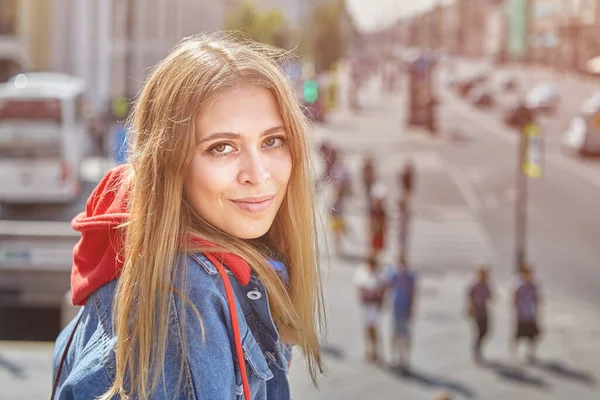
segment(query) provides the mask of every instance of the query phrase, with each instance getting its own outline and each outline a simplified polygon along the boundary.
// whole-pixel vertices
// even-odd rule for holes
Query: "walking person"
[[[412,214],[411,203],[407,194],[403,194],[400,199],[398,204],[399,204],[398,214],[399,216],[399,247],[401,256],[404,260],[408,260],[409,240],[410,230],[412,218]]]
[[[331,210],[331,227],[334,243],[334,248],[337,256],[340,256],[344,254],[344,249],[343,240],[347,232],[347,226],[344,214],[344,208],[345,198],[344,189],[335,187],[334,201]]]
[[[372,155],[367,155],[364,161],[362,172],[362,176],[363,184],[366,194],[367,201],[370,203],[372,199],[372,188],[374,184],[376,179],[376,175],[374,161]]]
[[[492,300],[492,292],[488,283],[489,275],[489,271],[487,267],[482,265],[477,269],[475,281],[469,286],[468,293],[468,312],[473,321],[475,329],[474,339],[472,349],[474,361],[480,365],[483,361],[482,351],[481,347],[489,331],[488,303]]]
[[[334,194],[334,200],[331,209],[331,227],[334,238],[334,245],[336,253],[339,257],[344,254],[343,239],[348,232],[348,228],[345,216],[345,206],[347,199],[352,193],[352,186],[350,173],[341,160],[337,159],[332,171],[332,178]]]
[[[539,310],[541,302],[541,297],[538,286],[533,279],[533,272],[530,266],[526,265],[521,268],[520,275],[521,279],[517,284],[514,294],[514,303],[516,315],[516,328],[514,346],[514,352],[518,351],[518,344],[523,339],[527,340],[529,345],[528,360],[531,363],[535,362],[537,345],[540,333],[539,324]]]
[[[367,265],[361,265],[355,272],[354,279],[354,283],[358,290],[365,333],[365,357],[368,362],[379,362],[380,358],[379,339],[379,328],[380,322],[386,283],[385,278],[379,268],[378,262],[376,258],[370,257]]]
[[[106,141],[108,134],[108,130],[106,122],[101,114],[96,114],[91,117],[89,121],[89,130],[93,145],[93,155],[103,158],[107,158],[108,156]]]
[[[399,176],[399,183],[403,190],[403,196],[407,197],[408,200],[411,200],[416,186],[416,170],[412,159],[408,159],[405,164]]]
[[[393,326],[392,343],[392,365],[400,367],[404,373],[408,371],[410,363],[411,339],[412,323],[417,293],[415,281],[415,275],[402,255],[400,255],[398,265],[391,277],[389,285],[392,293]]]
[[[387,216],[385,208],[385,188],[382,184],[377,184],[373,191],[373,198],[370,210],[369,223],[371,242],[371,252],[370,256],[377,259],[381,251],[384,247],[387,230]]]
[[[293,344],[304,353],[313,380],[324,370],[318,337],[323,316],[313,184],[310,172],[309,131],[292,87],[273,58],[279,50],[254,43],[245,43],[219,35],[186,38],[151,72],[131,115],[132,147],[130,162],[111,170],[93,191],[84,211],[73,219],[73,227],[83,235],[74,248],[71,282],[73,304],[83,307],[56,339],[53,361],[53,399],[110,399],[114,398],[167,399],[290,399],[287,373]]]

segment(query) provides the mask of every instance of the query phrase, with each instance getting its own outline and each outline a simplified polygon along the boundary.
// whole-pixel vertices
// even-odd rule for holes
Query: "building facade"
[[[47,17],[51,6],[51,0],[0,0],[0,82],[4,81],[14,74],[24,70],[43,70],[48,68],[50,57],[49,41],[50,33],[49,21]]]
[[[96,108],[104,109],[112,99],[122,96],[131,98],[140,90],[151,67],[161,60],[175,44],[185,37],[203,32],[217,30],[223,28],[224,8],[221,2],[206,0],[51,0],[53,4],[51,15],[52,35],[52,57],[50,69],[68,73],[84,78],[88,85],[88,98]]]

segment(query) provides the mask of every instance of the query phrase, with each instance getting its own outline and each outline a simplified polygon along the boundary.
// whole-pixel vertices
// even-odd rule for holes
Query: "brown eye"
[[[227,155],[233,152],[234,151],[234,147],[230,144],[224,143],[218,143],[209,148],[208,151],[210,154],[217,155]]]
[[[275,137],[270,137],[266,139],[263,143],[264,146],[270,148],[277,148],[282,147],[284,142],[285,142],[285,138],[283,137],[273,136]]]
[[[215,146],[214,145],[213,150],[214,150],[218,153],[220,153],[224,152],[227,146],[224,144],[219,144]]]

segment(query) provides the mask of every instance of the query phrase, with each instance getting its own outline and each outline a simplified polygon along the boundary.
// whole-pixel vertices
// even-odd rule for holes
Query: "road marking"
[[[450,176],[454,181],[466,202],[469,208],[472,212],[476,212],[480,210],[482,206],[482,203],[470,182],[466,178],[464,173],[456,166],[448,163],[448,171]]]
[[[480,116],[474,113],[463,103],[455,102],[455,109],[462,113],[464,117],[468,119],[473,123],[503,140],[512,144],[516,145],[517,141],[517,135],[508,133],[500,126],[498,121],[492,118]],[[581,165],[559,153],[555,152],[545,153],[545,159],[551,162],[556,166],[579,177],[600,188],[600,172],[593,174],[583,170]],[[485,118],[485,123],[480,119]]]

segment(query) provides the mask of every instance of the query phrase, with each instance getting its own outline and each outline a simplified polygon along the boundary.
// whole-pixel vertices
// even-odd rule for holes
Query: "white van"
[[[85,85],[82,79],[66,75],[51,73],[28,73],[15,76],[0,86],[0,203],[16,204],[21,203],[67,203],[74,199],[80,191],[80,166],[88,145],[88,128],[84,113],[84,101]]]

